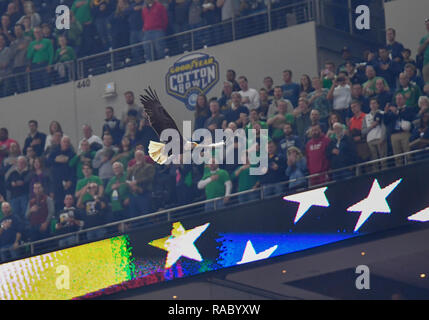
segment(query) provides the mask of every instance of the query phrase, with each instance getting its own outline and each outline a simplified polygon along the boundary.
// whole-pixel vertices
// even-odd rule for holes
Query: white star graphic
[[[313,206],[329,207],[330,204],[326,198],[325,191],[329,188],[325,187],[289,196],[283,198],[284,200],[294,202],[298,202],[299,204],[298,210],[295,217],[294,223],[296,224],[309,209]]]
[[[201,262],[203,260],[199,252],[194,243],[208,227],[210,223],[200,226],[190,230],[185,230],[181,223],[179,222],[173,224],[173,228],[170,236],[164,238],[151,241],[149,245],[159,248],[168,252],[166,262],[165,268],[169,268],[175,264],[182,256],[187,258]]]
[[[242,259],[241,261],[237,262],[237,265],[248,263],[265,259],[271,256],[274,251],[278,248],[278,244],[264,251],[257,254],[253,246],[251,241],[249,240],[246,245],[245,250],[243,254]]]
[[[413,221],[428,222],[429,220],[429,207],[415,214],[408,217],[408,220]]]
[[[401,183],[402,179],[396,181],[385,188],[381,189],[377,179],[375,179],[372,186],[369,194],[366,198],[352,206],[347,209],[348,212],[362,212],[355,227],[354,232],[358,231],[363,224],[368,220],[373,213],[381,213],[390,214],[391,210],[388,204],[386,199],[395,188]]]

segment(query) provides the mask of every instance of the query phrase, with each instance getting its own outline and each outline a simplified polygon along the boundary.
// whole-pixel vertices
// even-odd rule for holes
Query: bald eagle
[[[201,145],[191,141],[185,141],[172,117],[169,114],[162,105],[156,92],[149,87],[145,91],[145,95],[140,95],[140,100],[149,118],[150,124],[159,137],[160,137],[163,131],[167,129],[173,129],[177,131],[180,137],[180,141],[181,151],[183,148],[194,149],[200,147],[210,148],[210,147],[214,148],[223,147],[225,143],[223,142],[206,145]],[[166,164],[169,159],[168,154],[165,154],[165,143],[150,141],[149,148],[149,156],[157,163],[162,165]]]

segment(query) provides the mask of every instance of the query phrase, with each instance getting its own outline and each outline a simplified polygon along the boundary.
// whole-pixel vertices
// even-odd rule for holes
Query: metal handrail
[[[215,203],[220,200],[224,200],[224,197],[218,197],[218,198],[196,202],[181,206],[143,215],[90,228],[84,229],[71,233],[59,235],[32,242],[22,244],[17,248],[26,248],[30,247],[30,252],[32,256],[35,252],[35,247],[38,245],[67,238],[74,236],[78,239],[80,235],[91,231],[130,224],[134,222],[138,222],[160,217],[165,216],[167,217],[167,221],[171,221],[171,214],[186,210],[188,209],[197,208],[209,203]],[[274,184],[272,185],[279,186],[287,185],[293,182],[303,180],[307,181],[313,178],[323,175],[331,175],[334,173],[346,170],[351,170],[380,163],[385,163],[390,160],[407,157],[420,153],[429,152],[429,147],[411,151],[404,153],[390,156],[357,164],[350,166],[311,175],[297,179],[294,179]],[[255,194],[259,193],[259,197],[242,204],[267,199],[266,195],[264,193],[265,185],[258,188],[235,193],[229,196],[229,198],[237,198],[241,195],[250,194]],[[315,185],[310,187],[302,187],[297,190],[292,190],[292,193],[301,192],[305,190],[309,190],[321,186]],[[322,184],[325,185],[332,184],[341,180],[336,181],[332,180]],[[59,249],[58,244],[57,246],[45,249],[49,251]],[[182,212],[182,218],[191,212],[190,210],[188,211]],[[205,212],[204,210],[193,214],[199,215]],[[377,170],[378,173],[392,168]],[[76,246],[85,242],[77,241]],[[279,197],[275,194],[269,197]],[[406,166],[408,164],[404,164],[402,167]]]

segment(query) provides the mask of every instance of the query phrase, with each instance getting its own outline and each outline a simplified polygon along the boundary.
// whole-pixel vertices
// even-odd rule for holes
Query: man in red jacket
[[[160,59],[164,58],[165,54],[165,41],[164,39],[166,30],[168,25],[168,21],[167,10],[162,4],[155,0],[146,0],[146,3],[142,11],[142,15],[144,23],[143,30],[143,41],[148,42],[148,43],[144,45],[145,57],[146,62]]]
[[[325,172],[329,170],[329,162],[326,153],[327,148],[331,140],[323,134],[321,129],[319,125],[316,125],[311,128],[312,139],[307,143],[306,148],[306,157],[307,155],[308,168],[310,175],[321,173]],[[322,184],[328,181],[328,174],[322,174],[315,177],[310,178],[309,185],[312,186]]]

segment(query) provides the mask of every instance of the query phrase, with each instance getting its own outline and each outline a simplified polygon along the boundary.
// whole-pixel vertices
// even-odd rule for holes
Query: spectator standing
[[[21,16],[20,15],[18,8],[14,2],[10,2],[7,7],[7,9],[5,13],[9,16],[11,26],[15,26]]]
[[[278,150],[277,144],[272,140],[268,144],[268,167],[266,173],[260,177],[260,184],[262,185],[264,196],[268,196],[277,195],[281,194],[284,190],[284,185],[279,184],[286,179],[285,173],[286,167],[286,160],[282,154]]]
[[[87,195],[88,189],[90,184],[95,183],[99,186],[98,191],[99,191],[98,195],[101,196],[103,195],[104,189],[102,180],[97,176],[93,174],[93,170],[90,164],[86,162],[82,165],[83,178],[78,180],[76,185],[75,196],[78,200],[80,198],[83,193],[83,201],[87,200]]]
[[[78,231],[84,226],[84,222],[82,219],[80,211],[74,205],[74,200],[73,196],[69,194],[65,196],[64,201],[64,208],[58,211],[56,218],[57,222],[55,226],[55,230],[57,235],[73,233]],[[59,239],[59,247],[62,248],[75,245],[79,242],[75,234],[66,238]]]
[[[224,198],[216,200],[216,203],[212,202],[205,203],[205,211],[209,211],[221,209],[225,207],[229,200],[230,195],[232,190],[232,183],[229,175],[227,171],[219,168],[219,166],[216,162],[215,158],[212,158],[202,178],[198,183],[198,190],[205,190],[206,200],[210,200],[218,198]]]
[[[287,123],[286,122],[283,126],[283,130],[284,136],[282,140],[280,140],[279,145],[280,151],[286,159],[287,157],[287,150],[291,147],[295,147],[301,150],[303,150],[303,146],[302,141],[298,136],[293,134],[293,128],[291,124]]]
[[[29,190],[30,197],[34,197],[34,186],[37,182],[42,185],[44,191],[53,199],[54,195],[54,191],[52,187],[52,180],[48,173],[45,170],[43,158],[36,158],[32,167],[30,167],[30,171],[28,176],[29,186],[28,192]]]
[[[25,214],[27,207],[28,201],[29,183],[28,179],[30,174],[26,158],[23,156],[18,157],[16,169],[11,172],[6,182],[7,189],[10,193],[10,203],[12,207],[13,212],[23,218]]]
[[[327,93],[328,95],[329,90],[322,87],[322,80],[318,77],[314,77],[312,80],[312,85],[315,91],[310,92],[307,96],[309,103],[309,107],[312,109],[318,110],[320,114],[320,118],[323,123],[327,124],[329,115],[332,109],[332,106],[330,102],[327,98]]]
[[[307,137],[306,137],[308,129],[311,127],[311,118],[310,116],[312,111],[309,107],[309,105],[308,100],[304,98],[300,98],[298,103],[298,107],[296,108],[294,112],[295,118],[295,126],[297,135],[303,140],[301,141],[307,141]]]
[[[370,101],[370,107],[371,111],[365,116],[362,127],[362,135],[364,136],[369,148],[371,156],[371,160],[375,160],[385,158],[387,154],[386,130],[383,119],[383,112],[379,110],[379,104],[377,98],[372,98]],[[377,171],[379,167],[379,164],[374,164],[373,167],[374,171]],[[384,160],[381,164],[382,165],[381,169],[386,169],[386,164]]]
[[[83,28],[81,35],[82,35],[81,41],[81,45],[79,49],[79,55],[90,55],[93,51],[93,42],[94,30],[92,12],[91,14],[90,0],[74,0],[71,9],[75,18],[80,24]]]
[[[17,141],[9,138],[9,134],[7,128],[0,128],[0,164],[2,163],[4,158],[8,156],[9,150],[12,143],[19,145]]]
[[[273,99],[274,95],[274,82],[271,76],[266,76],[263,81],[263,83],[264,87],[262,87],[266,90],[268,97],[268,99]]]
[[[71,47],[67,45],[67,38],[63,35],[58,36],[58,48],[56,51],[54,56],[55,70],[57,73],[57,78],[58,76],[57,82],[65,82],[69,80],[71,73],[72,75],[73,65],[70,63],[76,60],[76,55],[75,50]]]
[[[28,49],[27,54],[27,58],[29,61],[29,65],[27,71],[32,71],[32,79],[31,83],[32,85],[32,89],[48,86],[50,85],[50,81],[49,76],[54,57],[54,51],[53,46],[51,41],[43,38],[42,32],[40,27],[35,27],[34,32],[35,40],[30,43]]]
[[[39,183],[35,183],[33,187],[34,195],[29,201],[28,205],[28,209],[26,211],[26,217],[29,223],[29,235],[30,241],[37,241],[47,237],[50,231],[49,229],[49,225],[55,213],[55,209],[54,202],[49,196],[44,193],[43,186]]]
[[[43,133],[38,131],[38,122],[35,120],[29,120],[28,124],[30,131],[26,139],[25,139],[23,151],[25,156],[27,148],[31,146],[38,157],[40,157],[43,153],[46,141],[46,134]]]
[[[300,85],[296,83],[293,82],[292,79],[293,74],[291,70],[287,70],[283,71],[283,79],[284,83],[282,86],[283,93],[283,97],[291,102],[295,109],[298,105],[298,101],[300,93]]]
[[[31,1],[25,1],[24,4],[24,11],[25,15],[20,18],[17,23],[21,24],[26,17],[30,20],[31,29],[32,28],[38,27],[41,23],[41,18],[39,14],[35,11],[35,7],[33,2]]]
[[[165,33],[168,25],[168,17],[166,8],[157,0],[146,0],[146,2],[142,12],[143,22],[143,37],[144,41],[151,41],[151,45],[147,44],[144,46],[144,50],[145,58],[146,62],[160,59],[164,58],[165,54],[165,46],[163,37],[165,37]]]
[[[303,188],[307,186],[307,180],[303,178],[307,177],[307,163],[306,159],[302,153],[300,149],[294,146],[292,146],[287,149],[287,168],[284,174],[288,177],[289,183],[289,189],[292,190],[300,188]]]
[[[195,121],[194,130],[196,130],[204,127],[207,120],[211,115],[210,109],[207,98],[204,94],[200,94],[199,96],[198,94],[197,101],[194,116],[194,123]]]
[[[135,158],[136,164],[128,171],[127,178],[127,184],[130,191],[130,216],[133,217],[145,214],[150,213],[152,209],[152,193],[155,175],[155,165],[146,162],[144,151],[135,151]]]
[[[416,85],[410,82],[410,80],[408,76],[405,72],[402,72],[399,76],[399,81],[400,85],[398,89],[395,93],[394,98],[395,98],[398,93],[400,93],[405,97],[406,101],[406,105],[415,109],[417,109],[418,105],[418,100],[419,98],[422,94],[419,87]]]
[[[237,192],[242,192],[258,188],[259,182],[259,176],[253,175],[250,174],[250,170],[251,166],[248,156],[245,155],[246,159],[245,163],[237,168],[232,175],[232,180],[237,180],[238,182]],[[245,203],[254,200],[258,200],[258,193],[254,191],[250,192],[238,196],[239,203]]]
[[[423,78],[418,75],[417,74],[417,70],[415,65],[410,63],[406,63],[404,66],[404,71],[405,73],[408,77],[410,81],[413,85],[417,85],[421,91],[423,90],[425,83],[423,79]]]
[[[142,13],[144,2],[143,0],[134,0],[130,5],[125,11],[128,18],[129,30],[130,36],[129,41],[130,45],[138,44],[143,42],[144,37],[143,36],[143,26]],[[137,64],[142,62],[144,58],[144,54],[143,49],[141,46],[131,48],[132,60],[133,58],[133,64]]]
[[[363,95],[363,90],[362,85],[357,83],[358,84],[352,84],[351,89],[351,96],[352,102],[355,101],[359,101],[361,106],[361,111],[365,112],[363,113],[367,113],[370,111],[369,102],[369,98]],[[350,107],[348,118],[349,118],[354,115],[353,114]],[[376,88],[375,94],[377,93],[377,89]]]
[[[356,100],[351,103],[351,111],[353,115],[349,120],[348,125],[350,132],[352,138],[356,145],[357,154],[362,162],[369,160],[370,156],[370,151],[367,143],[364,139],[362,132],[363,122],[365,118],[366,114],[362,110],[361,103]]]
[[[330,165],[327,156],[327,149],[330,143],[330,139],[323,134],[320,126],[317,125],[311,128],[312,139],[306,144],[306,151],[308,170],[310,175],[318,174],[317,176],[310,178],[309,186],[313,186],[315,185],[322,184],[328,181],[328,177],[326,173],[329,169]]]
[[[426,35],[421,39],[420,44],[417,55],[419,55],[423,56],[423,67],[422,72],[425,83],[429,83],[429,18],[425,20],[425,24],[427,32],[427,35]]]
[[[233,87],[232,83],[228,81],[224,81],[223,89],[221,95],[221,97],[218,101],[221,109],[221,113],[225,115],[226,112],[231,109],[232,99]]]
[[[249,110],[258,108],[260,103],[260,100],[258,91],[252,88],[249,88],[247,79],[245,76],[241,76],[238,78],[238,82],[241,90],[239,92],[242,98],[242,104],[248,108]]]
[[[113,107],[109,106],[105,108],[105,117],[106,115],[102,129],[102,137],[101,137],[103,140],[104,134],[109,133],[113,138],[113,145],[118,146],[121,142],[122,137],[123,133],[120,126],[120,120],[115,116]]]
[[[93,150],[98,150],[102,147],[103,143],[103,142],[100,137],[99,137],[93,133],[93,130],[91,126],[87,124],[84,124],[82,128],[83,136],[84,136],[79,143],[78,149],[78,153],[82,151],[81,146],[81,144],[83,140],[87,140]],[[96,144],[98,146],[93,146]]]
[[[85,139],[81,141],[81,150],[76,154],[74,156],[68,163],[70,168],[74,168],[76,172],[76,177],[77,181],[84,178],[85,176],[83,171],[83,167],[86,163],[87,164],[91,167],[92,160],[94,159],[96,152],[96,151],[91,150],[88,140]]]
[[[65,30],[64,34],[67,38],[69,45],[73,48],[75,52],[77,57],[81,57],[84,52],[84,51],[81,50],[83,38],[82,34],[84,29],[83,25],[77,20],[73,12],[71,10],[70,13],[70,29],[66,30]]]
[[[130,29],[128,17],[127,10],[130,6],[129,5],[128,0],[118,0],[116,8],[110,15],[108,20],[111,26],[110,30],[112,42],[112,48],[115,49],[123,47],[129,45],[130,34],[129,29]],[[125,58],[122,56],[118,56],[118,60]],[[123,55],[125,53],[119,52]]]
[[[135,102],[135,96],[133,91],[128,91],[124,93],[124,96],[126,104],[121,113],[121,127],[120,125],[121,130],[125,130],[127,123],[130,119],[129,120],[130,111],[134,111],[131,113],[134,114],[134,120],[139,120],[143,119],[144,110],[142,106],[137,105]]]
[[[238,92],[234,92],[231,96],[232,103],[231,104],[231,108],[226,112],[225,113],[225,118],[227,122],[228,123],[237,121],[240,117],[240,114],[243,113],[249,114],[249,110],[246,106],[242,105],[242,97],[240,93]]]
[[[335,123],[333,127],[335,134],[335,138],[332,140],[330,142],[327,149],[327,156],[330,162],[330,168],[335,171],[332,175],[333,180],[339,180],[348,178],[352,177],[353,173],[352,169],[337,170],[351,166],[356,163],[357,156],[354,142],[350,136],[346,135],[343,126],[339,123]]]
[[[363,92],[364,96],[369,97],[373,96],[375,94],[376,90],[376,81],[381,79],[384,83],[386,87],[390,89],[390,88],[387,82],[384,78],[380,77],[377,76],[375,67],[372,65],[367,65],[366,70],[366,75],[368,80],[363,84]]]
[[[111,216],[112,221],[116,221],[125,219],[129,217],[129,204],[130,206],[129,188],[127,184],[127,176],[125,172],[124,167],[121,162],[115,162],[112,166],[113,171],[114,175],[109,181],[106,187],[105,192],[106,199],[107,199],[111,210],[112,218]]]
[[[261,118],[265,120],[266,122],[268,111],[269,113],[269,109],[272,103],[272,101],[273,100],[269,99],[268,91],[264,88],[261,88],[259,91],[260,100],[260,104],[258,108],[255,110],[257,110],[257,114],[261,116]],[[256,109],[251,109],[254,110]]]
[[[300,96],[305,93],[305,97],[309,94],[315,90],[312,85],[312,81],[310,77],[306,74],[305,74],[301,77],[300,84]]]
[[[4,35],[0,33],[0,97],[6,96],[10,90],[11,81],[8,77],[12,71],[12,63],[13,59],[12,52],[9,47],[6,46],[6,39]]]
[[[387,86],[385,86],[383,79],[378,79],[376,82],[376,87],[375,96],[373,96],[373,97],[377,98],[378,104],[379,102],[380,109],[384,110],[385,107],[392,102],[393,95]]]
[[[269,119],[268,118],[267,124],[271,130],[271,136],[273,140],[278,141],[282,138],[283,134],[283,126],[285,123],[294,124],[295,121],[293,113],[288,113],[288,101],[284,100],[280,100],[277,104],[277,113]]]
[[[395,98],[396,102],[396,106],[391,104],[388,108],[386,108],[384,120],[390,136],[393,153],[395,155],[408,152],[410,151],[409,141],[410,139],[412,127],[412,123],[415,119],[415,114],[414,109],[406,105],[406,100],[402,93],[398,93]],[[401,166],[403,163],[403,158],[399,157],[395,159],[396,166]]]
[[[117,152],[119,150],[113,146],[113,140],[112,136],[108,135],[104,135],[103,142],[103,149],[98,150],[92,162],[93,168],[98,169],[98,175],[102,180],[105,187],[109,181],[114,175],[111,160]]]
[[[52,171],[53,185],[55,197],[55,208],[57,209],[62,206],[63,200],[66,194],[73,194],[75,183],[75,172],[71,170],[70,171],[69,162],[75,155],[69,138],[64,136],[61,140],[60,147],[55,148],[49,156],[48,161]]]
[[[393,91],[396,87],[396,81],[397,77],[402,70],[399,68],[401,67],[399,63],[389,58],[389,50],[385,47],[381,47],[379,50],[379,57],[377,61],[376,70],[378,76],[384,78]]]
[[[98,35],[101,41],[102,49],[103,51],[107,51],[108,49],[112,47],[112,40],[111,35],[109,31],[109,17],[114,10],[114,1],[108,0],[91,0],[90,7],[91,5],[91,11],[95,27]]]
[[[22,221],[12,210],[11,205],[7,202],[2,201],[1,205],[1,209],[3,216],[0,221],[0,248],[1,258],[2,262],[6,262],[10,258],[14,260],[18,257],[18,247],[20,243],[22,236]]]
[[[15,75],[13,89],[15,92],[22,93],[28,90],[27,86],[27,82],[23,73],[25,73],[28,65],[27,56],[27,49],[29,45],[32,40],[32,38],[24,35],[24,28],[22,24],[18,24],[14,26],[14,31],[16,39],[10,44],[10,48],[13,58],[12,67],[12,71]]]
[[[331,101],[333,106],[333,110],[340,114],[344,120],[347,116],[348,112],[348,108],[351,102],[351,88],[346,77],[342,74],[334,81],[330,90],[327,95],[327,99]]]
[[[99,195],[99,186],[95,183],[91,183],[88,187],[86,194],[81,194],[81,197],[78,199],[77,206],[83,212],[82,216],[85,228],[88,229],[100,226],[108,222],[108,213],[109,215],[108,203],[105,197]],[[90,241],[98,240],[104,237],[106,233],[106,228],[96,228],[98,229],[87,231],[86,234],[87,240]],[[87,201],[82,199],[87,196]]]
[[[225,124],[226,127],[226,118],[220,112],[220,108],[219,104],[216,100],[212,100],[209,105],[211,116],[206,120],[203,127],[209,130],[214,134],[214,130],[218,129],[222,129]]]
[[[391,59],[397,63],[399,63],[403,60],[402,53],[403,49],[404,51],[404,47],[402,43],[396,41],[396,30],[393,28],[388,28],[386,31],[386,44],[387,42],[386,48],[388,52],[391,57]]]

